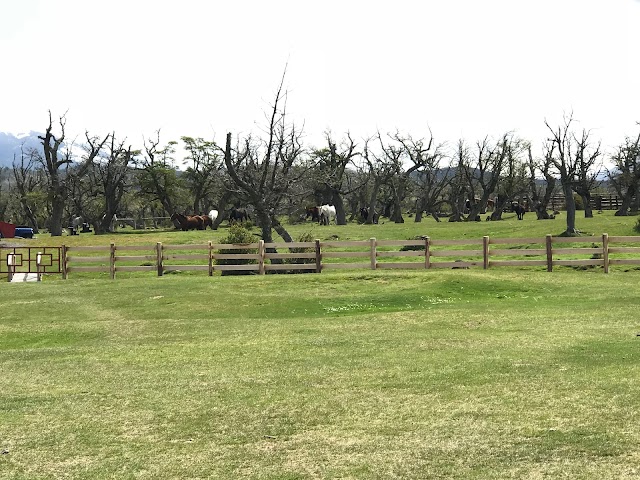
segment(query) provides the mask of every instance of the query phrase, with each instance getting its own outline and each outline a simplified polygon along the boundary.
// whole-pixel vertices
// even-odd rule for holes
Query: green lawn
[[[515,214],[505,213],[501,222],[465,222],[451,223],[444,219],[439,223],[427,216],[421,223],[415,223],[414,219],[405,215],[405,224],[396,224],[382,218],[380,225],[365,225],[352,222],[343,226],[322,226],[309,222],[285,226],[295,240],[304,234],[322,240],[364,240],[374,237],[378,239],[408,239],[417,236],[427,235],[434,239],[445,239],[480,238],[486,235],[493,237],[543,237],[548,234],[559,235],[566,230],[565,212],[561,212],[555,220],[537,221],[534,213],[527,213],[522,222],[516,219]],[[39,234],[35,240],[20,242],[25,245],[47,245],[56,246],[64,243],[69,246],[80,245],[108,245],[111,241],[119,245],[143,244],[154,245],[158,242],[169,244],[200,244],[209,240],[218,241],[229,233],[226,220],[216,232],[209,229],[205,231],[149,230],[143,231],[124,228],[115,233],[102,235],[84,234],[73,236],[51,237],[47,234]],[[613,211],[605,211],[601,214],[595,213],[593,218],[585,219],[583,211],[577,211],[576,227],[586,235],[600,235],[605,232],[611,235],[640,235],[634,228],[639,217],[615,217]],[[281,241],[280,237],[274,232],[274,241]],[[259,233],[259,229],[253,228],[254,233]]]
[[[199,478],[311,479],[450,478],[636,478],[640,472],[640,431],[637,414],[640,404],[639,320],[640,271],[618,269],[606,276],[602,271],[470,270],[402,272],[326,273],[319,275],[280,275],[240,277],[173,276],[110,280],[88,279],[0,285],[0,478],[172,479]]]

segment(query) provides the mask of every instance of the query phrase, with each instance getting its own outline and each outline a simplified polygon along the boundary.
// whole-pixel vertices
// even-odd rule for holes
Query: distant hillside
[[[12,166],[14,158],[19,159],[20,157],[21,148],[24,144],[25,151],[30,148],[40,148],[41,144],[37,136],[43,134],[33,131],[32,131],[27,134],[21,134],[15,135],[8,133],[0,132],[0,167],[4,166],[8,167]]]

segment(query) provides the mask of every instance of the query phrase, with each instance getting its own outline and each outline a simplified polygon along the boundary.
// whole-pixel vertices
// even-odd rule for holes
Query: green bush
[[[229,229],[228,233],[226,237],[221,238],[220,243],[227,244],[248,244],[257,242],[258,238],[251,233],[245,225],[237,224],[232,224]],[[255,264],[256,260],[246,259],[239,259],[235,260],[229,259],[218,259],[215,264],[222,265],[242,265]],[[220,250],[216,253],[227,254],[246,254],[253,253],[254,249],[226,249],[224,250]],[[221,275],[244,275],[253,274],[256,272],[246,271],[223,271]]]
[[[315,258],[293,258],[289,259],[286,259],[285,262],[291,264],[315,264]],[[290,253],[315,253],[315,247],[293,247],[288,249]],[[302,234],[294,241],[301,242],[314,242],[315,240],[314,236],[311,232],[307,232]],[[293,270],[288,273],[310,273],[315,270]]]

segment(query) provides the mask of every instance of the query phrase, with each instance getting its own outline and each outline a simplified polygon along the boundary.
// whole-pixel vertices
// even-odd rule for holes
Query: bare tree
[[[381,151],[378,155],[369,149],[369,145],[370,139],[365,141],[363,158],[368,168],[368,174],[372,181],[372,185],[368,202],[368,210],[369,214],[366,223],[370,224],[374,223],[376,207],[381,186],[390,181],[398,172],[398,166],[401,161],[402,151],[392,146],[385,147],[379,134],[377,137],[381,147]]]
[[[529,189],[531,196],[531,202],[537,216],[538,220],[552,218],[547,211],[548,206],[556,185],[556,178],[552,171],[553,164],[551,158],[549,146],[549,142],[545,142],[543,147],[544,153],[542,160],[538,161],[534,160],[531,149],[531,144],[527,144],[528,161],[527,165],[529,172]],[[537,182],[539,172],[545,180],[544,186],[539,186]]]
[[[176,142],[171,141],[165,146],[161,146],[160,137],[160,132],[158,129],[155,138],[144,139],[144,155],[137,157],[134,163],[137,170],[137,176],[141,194],[152,199],[160,202],[166,213],[171,214],[175,212],[176,199],[179,195],[180,185],[173,158]]]
[[[505,142],[502,144],[501,151],[505,157],[502,162],[502,169],[498,184],[495,191],[497,199],[494,209],[491,215],[491,220],[500,220],[502,214],[506,208],[510,208],[515,203],[521,203],[526,194],[528,184],[526,163],[522,157],[528,143],[520,139],[509,136],[504,138]]]
[[[590,140],[590,133],[583,129],[580,139],[574,135],[573,139],[575,143],[575,152],[573,161],[575,166],[575,179],[573,185],[573,189],[581,198],[584,206],[585,218],[592,218],[593,216],[591,205],[591,192],[600,182],[599,178],[601,171],[601,143],[599,142],[594,146]]]
[[[274,229],[287,243],[294,240],[278,220],[276,214],[289,195],[291,185],[299,181],[306,173],[305,168],[299,168],[303,152],[302,133],[294,124],[289,124],[286,115],[286,94],[283,90],[284,73],[271,110],[265,139],[257,139],[250,135],[238,141],[234,149],[231,144],[231,133],[227,134],[224,159],[227,172],[231,180],[231,187],[238,198],[254,207],[256,221],[262,232],[262,239],[266,242],[273,242],[272,230]]]
[[[558,172],[560,177],[560,181],[565,198],[566,216],[566,227],[565,234],[569,236],[580,234],[575,225],[576,213],[576,207],[573,195],[573,186],[576,173],[576,166],[572,157],[572,140],[571,125],[573,121],[573,113],[568,116],[564,116],[563,124],[554,130],[545,119],[545,124],[551,133],[548,151],[549,158]]]
[[[344,205],[343,196],[349,194],[352,190],[352,185],[348,181],[347,168],[353,163],[353,159],[360,154],[356,150],[357,145],[348,133],[338,146],[333,140],[330,132],[326,132],[325,136],[327,143],[327,147],[314,150],[311,154],[311,158],[315,161],[316,165],[314,171],[318,178],[320,185],[319,189],[322,197],[329,203],[335,206],[336,210],[336,223],[339,225],[346,225],[346,214]]]
[[[449,218],[449,222],[459,222],[464,220],[463,214],[465,207],[465,203],[467,196],[467,180],[465,172],[469,168],[470,154],[468,147],[463,139],[459,139],[452,161],[452,165],[453,173],[447,193],[447,202],[450,206],[452,214]]]
[[[39,233],[39,229],[36,204],[33,200],[33,196],[41,189],[44,183],[42,176],[42,172],[36,168],[37,157],[36,152],[32,151],[28,153],[21,147],[20,163],[14,157],[13,168],[13,177],[15,181],[16,190],[19,196],[19,201],[25,216],[35,233]]]
[[[140,152],[135,150],[130,146],[125,146],[127,140],[117,141],[115,132],[112,132],[104,154],[96,158],[92,169],[93,183],[99,185],[99,193],[102,199],[101,203],[103,213],[98,221],[94,223],[96,234],[101,233],[113,231],[113,218],[120,210],[121,201],[129,186],[130,168],[135,158]]]
[[[406,179],[413,187],[416,197],[416,205],[415,222],[421,222],[423,212],[430,213],[436,221],[440,221],[437,213],[440,205],[443,201],[443,193],[451,181],[452,172],[450,168],[442,169],[442,162],[444,157],[442,144],[434,145],[434,139],[431,130],[428,140],[422,139],[414,140],[411,136],[403,137],[396,134],[395,139],[402,145],[406,158],[408,158],[412,165],[406,172]]]
[[[491,195],[495,192],[501,179],[507,158],[514,143],[513,136],[507,133],[498,142],[492,143],[487,136],[476,144],[476,155],[472,162],[466,164],[464,170],[468,185],[467,190],[469,194],[469,214],[466,220],[477,220],[480,213],[485,212]]]
[[[221,185],[219,173],[223,167],[223,159],[215,142],[193,137],[183,136],[181,139],[188,154],[184,161],[188,166],[184,174],[187,184],[193,196],[193,213],[201,213],[199,212],[208,213],[203,210],[208,208],[212,205],[203,205],[206,199],[213,196],[216,189],[220,189]]]
[[[63,216],[66,198],[65,169],[72,161],[70,148],[64,151],[62,149],[65,138],[65,131],[66,119],[64,115],[59,118],[60,134],[57,136],[53,134],[53,124],[51,112],[49,110],[49,122],[44,135],[38,137],[41,141],[43,148],[43,155],[39,159],[43,166],[47,177],[47,185],[48,197],[51,207],[51,217],[49,221],[49,229],[51,236],[62,236]]]
[[[38,160],[42,163],[47,179],[48,198],[51,205],[51,215],[49,228],[51,236],[62,236],[63,218],[68,191],[67,184],[71,166],[73,162],[73,145],[64,145],[66,120],[65,114],[59,118],[60,135],[56,136],[52,133],[53,127],[51,112],[49,110],[49,123],[44,135],[39,137],[43,146],[43,156],[39,156]],[[107,140],[108,136],[101,140],[97,137],[91,137],[85,131],[87,142],[86,156],[73,174],[81,178],[100,151]]]
[[[634,138],[626,137],[624,143],[616,147],[615,152],[610,156],[614,166],[607,171],[607,176],[610,182],[614,187],[617,193],[622,199],[622,204],[615,214],[617,216],[626,216],[632,203],[632,199],[638,195],[640,182],[640,134]]]

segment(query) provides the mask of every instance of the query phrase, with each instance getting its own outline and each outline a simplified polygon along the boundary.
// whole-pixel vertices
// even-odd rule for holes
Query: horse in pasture
[[[204,230],[204,221],[202,217],[198,216],[189,216],[185,215],[175,212],[170,217],[172,221],[177,221],[180,225],[181,229],[184,231],[195,229]]]
[[[211,222],[211,226],[213,229],[213,224],[217,219],[219,215],[219,214],[218,210],[214,209],[213,209],[209,211],[208,216],[210,218]]]
[[[329,225],[332,219],[335,221],[336,215],[336,211],[335,206],[326,204],[318,207],[319,211],[319,223],[322,225]]]
[[[366,223],[369,218],[369,207],[364,207],[360,209],[360,215],[363,223]],[[372,223],[377,225],[379,217],[379,213],[375,210],[373,212]]]
[[[518,221],[519,220],[523,220],[524,215],[526,211],[526,208],[522,205],[518,204],[520,203],[513,202],[511,206],[512,207],[512,211],[516,213]]]
[[[305,219],[307,219],[311,218],[312,223],[313,222],[319,222],[320,220],[320,216],[319,207],[315,206],[307,206],[306,209],[306,214]]]
[[[206,230],[207,226],[211,227],[213,230],[213,222],[210,216],[208,215],[199,215],[198,218],[199,216],[202,220],[202,229],[205,230]]]
[[[229,215],[229,223],[238,223],[236,222],[242,223],[247,220],[251,219],[249,214],[245,208],[233,208]]]

